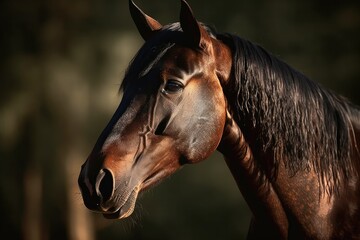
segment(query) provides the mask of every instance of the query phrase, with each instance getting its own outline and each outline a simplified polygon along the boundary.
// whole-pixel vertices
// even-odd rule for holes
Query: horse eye
[[[163,90],[166,92],[170,93],[174,93],[179,91],[183,89],[184,87],[184,86],[181,82],[174,80],[168,80]]]

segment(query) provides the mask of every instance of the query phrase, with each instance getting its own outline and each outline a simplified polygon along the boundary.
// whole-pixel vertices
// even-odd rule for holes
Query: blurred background
[[[81,165],[121,100],[118,89],[128,63],[143,43],[128,12],[128,0],[31,0],[2,0],[0,4],[0,164],[0,211],[1,215],[0,234],[15,239],[72,239],[88,240],[103,239],[244,239],[249,225],[250,213],[220,154],[216,153],[209,159],[199,164],[185,167],[163,183],[142,195],[138,201],[136,210],[131,218],[119,221],[105,219],[99,214],[92,213],[84,207],[77,184],[77,178]],[[189,0],[197,19],[216,27],[218,31],[234,33],[259,44],[311,78],[360,104],[360,1],[337,1],[333,0],[301,1],[231,0],[211,1]],[[164,24],[178,20],[180,0],[136,0],[137,4],[146,12]]]

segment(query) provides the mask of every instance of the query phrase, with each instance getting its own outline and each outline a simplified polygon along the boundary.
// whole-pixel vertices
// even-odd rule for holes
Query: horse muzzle
[[[140,184],[135,184],[128,178],[121,181],[116,181],[112,171],[106,168],[100,169],[96,177],[90,178],[88,177],[86,163],[82,167],[78,180],[78,182],[85,206],[93,211],[102,213],[105,218],[116,219],[124,218],[130,216],[134,210],[137,197],[140,190]],[[95,179],[92,182],[91,179]]]

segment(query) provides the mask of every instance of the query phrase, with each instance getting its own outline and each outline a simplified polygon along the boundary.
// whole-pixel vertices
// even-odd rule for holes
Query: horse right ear
[[[180,25],[191,44],[196,47],[198,47],[204,50],[207,48],[210,37],[206,31],[202,26],[200,26],[198,22],[194,16],[191,8],[188,3],[184,0],[181,0],[180,24]]]
[[[152,36],[153,36],[154,33],[162,28],[162,26],[158,21],[147,15],[131,0],[129,0],[129,7],[130,13],[135,24],[140,34],[146,42]]]

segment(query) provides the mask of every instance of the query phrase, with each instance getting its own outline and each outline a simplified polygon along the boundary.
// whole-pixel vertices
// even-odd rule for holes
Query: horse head
[[[224,44],[214,38],[206,28],[196,20],[189,5],[183,0],[181,5],[180,22],[162,26],[158,21],[147,15],[130,0],[130,13],[145,43],[135,57],[129,67],[122,83],[123,97],[118,107],[110,121],[101,134],[88,158],[82,166],[78,181],[85,205],[90,209],[102,213],[108,218],[123,218],[128,216],[133,212],[138,193],[173,173],[186,163],[196,163],[207,158],[217,148],[222,137],[226,119],[226,103],[221,84],[226,82],[229,77],[231,69],[231,52]]]

